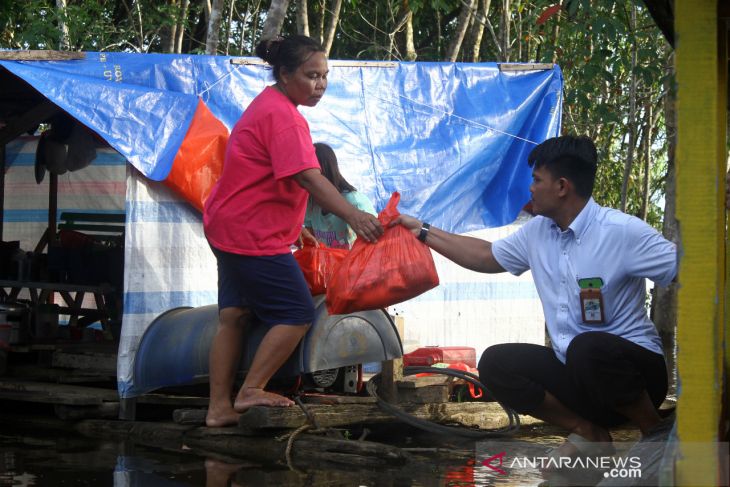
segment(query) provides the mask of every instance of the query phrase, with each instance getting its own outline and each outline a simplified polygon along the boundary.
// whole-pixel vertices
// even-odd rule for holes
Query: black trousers
[[[666,364],[663,356],[615,335],[603,332],[586,332],[575,337],[568,347],[565,364],[558,360],[551,348],[532,344],[499,344],[486,349],[478,364],[480,380],[497,400],[522,414],[531,414],[543,401],[547,390],[568,408],[582,417],[605,427],[613,426],[626,422],[627,418],[616,412],[616,408],[636,401],[645,389],[656,408],[662,403],[667,393],[668,384]]]

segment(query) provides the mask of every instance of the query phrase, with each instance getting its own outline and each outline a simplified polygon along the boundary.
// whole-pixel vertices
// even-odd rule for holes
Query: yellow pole
[[[724,181],[725,167],[727,74],[725,28],[719,29],[718,10],[718,0],[675,0],[677,98],[677,210],[681,239],[678,305],[678,356],[679,390],[677,410],[679,453],[675,468],[676,485],[719,485],[719,438],[724,380],[724,358],[725,242]]]

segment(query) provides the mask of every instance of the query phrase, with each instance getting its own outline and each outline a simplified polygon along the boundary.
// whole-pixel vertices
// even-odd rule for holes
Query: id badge
[[[602,294],[600,289],[603,284],[602,279],[598,278],[592,278],[588,279],[580,279],[578,282],[581,288],[580,293],[580,301],[583,323],[593,325],[601,325],[605,323],[605,315]]]

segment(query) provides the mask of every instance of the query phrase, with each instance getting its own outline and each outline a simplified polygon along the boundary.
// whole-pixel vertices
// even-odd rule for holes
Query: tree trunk
[[[331,15],[324,36],[323,46],[325,50],[326,55],[329,56],[335,35],[338,23],[342,4],[342,0],[332,0],[332,4]]]
[[[130,22],[134,29],[138,44],[137,48],[137,52],[142,52],[144,47],[144,40],[142,23],[141,14],[138,4],[136,4],[137,14],[138,20],[136,19],[129,6],[126,0],[122,0],[122,4],[129,18]],[[139,23],[139,31],[136,30],[136,24]]]
[[[253,21],[251,30],[250,35],[250,46],[252,47],[252,51],[255,50],[256,42],[255,38],[258,28],[258,24],[260,16],[261,6],[260,0],[257,4],[252,16]]]
[[[326,5],[326,0],[320,0],[320,15],[318,21],[318,39],[320,43],[324,42],[325,21]]]
[[[280,35],[286,15],[289,4],[289,0],[272,0],[263,26],[261,38],[262,40],[266,39],[270,39]]]
[[[626,160],[624,167],[623,177],[621,191],[621,203],[620,210],[626,213],[628,197],[628,185],[631,173],[633,163],[636,134],[636,88],[637,82],[635,73],[635,69],[637,64],[637,47],[636,42],[632,42],[631,67],[630,83],[629,92],[629,115],[628,113],[629,137]],[[631,28],[633,34],[636,30],[636,8],[633,4],[631,14]]]
[[[59,25],[59,29],[61,33],[61,36],[59,40],[59,50],[70,50],[70,41],[69,30],[68,26],[66,22],[67,13],[66,8],[66,0],[56,0],[56,6],[58,11]]]
[[[177,24],[175,32],[175,39],[174,52],[179,54],[182,53],[182,46],[185,30],[186,21],[187,17],[190,0],[181,0],[180,9],[179,11]]]
[[[437,36],[436,44],[437,48],[437,59],[441,59],[442,45],[442,16],[440,10],[436,9]]]
[[[502,5],[502,10],[500,18],[500,40],[502,59],[505,62],[509,62],[510,58],[510,0],[503,0]]]
[[[175,48],[176,36],[179,20],[178,0],[167,0],[167,4],[171,7],[170,11],[176,11],[171,22],[160,30],[160,40],[162,52],[169,53],[173,53]]]
[[[297,31],[299,35],[309,36],[309,26],[308,15],[307,0],[297,0],[296,6],[297,20]]]
[[[208,22],[205,53],[211,55],[217,54],[219,39],[220,26],[222,18],[222,11],[224,0],[212,0],[210,14]]]
[[[480,49],[487,16],[489,11],[491,0],[478,0],[478,8],[474,18],[470,35],[471,57],[471,62],[476,63],[480,61]]]
[[[225,26],[225,46],[224,51],[225,55],[229,55],[229,51],[231,42],[231,37],[232,37],[231,33],[233,16],[235,0],[231,0]]]
[[[679,225],[675,215],[676,201],[676,179],[675,162],[676,140],[676,93],[673,86],[674,75],[673,56],[667,47],[667,76],[664,82],[666,94],[663,105],[667,143],[667,173],[665,187],[665,199],[664,216],[662,232],[666,239],[679,244]],[[654,296],[652,310],[653,320],[661,337],[670,372],[670,377],[674,378],[673,370],[674,362],[674,339],[677,322],[677,295],[678,283],[673,283],[665,288],[657,287]]]
[[[415,61],[417,56],[415,48],[413,32],[413,13],[410,7],[408,0],[402,0],[403,15],[405,16],[405,60],[410,61]]]
[[[553,46],[559,46],[560,25],[561,15],[555,15],[555,22],[553,32]],[[556,65],[558,58],[558,50],[554,48],[553,52],[552,63]]]
[[[446,54],[446,61],[452,62],[456,61],[465,36],[476,0],[469,0],[463,3],[461,11],[457,20],[457,26]]]
[[[653,136],[654,120],[651,97],[649,98],[645,107],[646,113],[646,125],[644,131],[644,142],[642,147],[644,154],[644,167],[642,199],[640,212],[642,220],[646,221],[648,212],[650,187],[649,187],[651,166],[652,162],[651,157],[651,148]]]

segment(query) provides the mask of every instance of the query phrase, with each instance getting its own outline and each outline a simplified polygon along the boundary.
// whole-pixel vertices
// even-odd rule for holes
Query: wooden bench
[[[125,217],[125,213],[98,213],[76,212],[62,212],[59,221],[58,230],[68,230],[80,232],[91,237],[96,241],[103,242],[121,244],[123,243]]]

